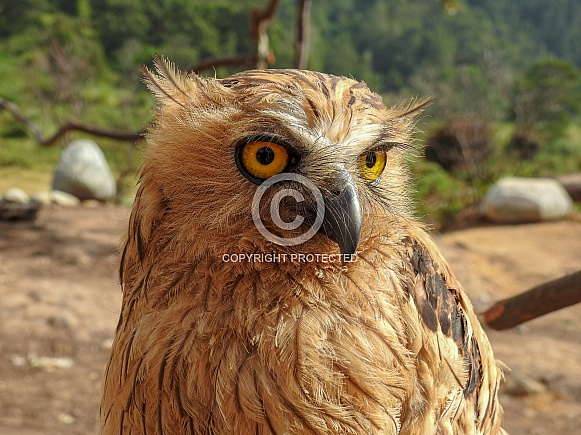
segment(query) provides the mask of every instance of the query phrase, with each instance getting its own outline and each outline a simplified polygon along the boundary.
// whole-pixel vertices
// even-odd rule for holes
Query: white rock
[[[55,369],[67,369],[73,366],[74,363],[72,359],[68,357],[60,357],[38,356],[29,356],[29,365],[35,368],[39,368],[46,371],[51,371]]]
[[[68,425],[74,423],[76,419],[75,418],[75,417],[65,413],[61,413],[60,415],[59,413],[58,419],[60,422]]]
[[[481,206],[482,213],[488,218],[496,222],[509,223],[532,222],[548,220],[554,220],[566,217],[572,210],[572,200],[560,183],[553,179],[539,178],[525,178],[509,177],[500,180],[490,188]]]
[[[57,190],[52,190],[49,195],[49,199],[50,203],[58,205],[65,207],[72,207],[80,205],[80,201],[77,197],[65,192]]]
[[[12,187],[6,190],[3,195],[3,200],[6,202],[20,204],[25,204],[31,201],[29,197],[21,188]]]
[[[80,201],[77,197],[65,192],[55,190],[47,192],[45,191],[37,192],[31,196],[32,201],[42,204],[46,205],[51,204],[59,205],[65,207],[72,207],[80,205]]]
[[[14,366],[21,367],[27,364],[27,360],[25,357],[13,354],[10,358]]]
[[[36,192],[31,196],[31,200],[40,204],[46,205],[50,204],[51,200],[50,199],[50,192],[44,191],[38,191],[40,192]]]
[[[83,139],[71,142],[64,151],[54,173],[53,184],[53,189],[69,193],[82,200],[88,199],[107,200],[113,198],[116,193],[116,183],[102,151],[94,141]]]

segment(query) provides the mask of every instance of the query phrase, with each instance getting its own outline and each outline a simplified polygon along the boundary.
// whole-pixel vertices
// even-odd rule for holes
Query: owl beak
[[[360,239],[362,224],[362,213],[356,186],[350,175],[345,174],[341,174],[340,179],[338,184],[340,188],[325,195],[325,213],[322,228],[318,231],[324,233],[327,237],[337,243],[341,252],[344,256],[344,262],[351,261],[351,257],[356,251]]]

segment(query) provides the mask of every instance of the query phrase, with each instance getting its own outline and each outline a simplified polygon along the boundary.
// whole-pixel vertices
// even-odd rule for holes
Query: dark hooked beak
[[[351,260],[351,256],[355,253],[360,239],[362,224],[362,213],[356,186],[351,176],[344,171],[340,171],[336,184],[337,188],[324,195],[325,209],[325,213],[323,223],[319,231],[338,244],[341,254],[343,254],[344,263]]]

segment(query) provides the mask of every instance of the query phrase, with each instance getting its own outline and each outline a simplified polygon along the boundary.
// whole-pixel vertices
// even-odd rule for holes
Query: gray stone
[[[553,179],[539,178],[525,178],[509,177],[500,180],[490,188],[481,206],[482,213],[492,221],[504,223],[519,223],[561,219],[570,214],[572,210],[572,200],[560,183]]]
[[[28,362],[31,367],[38,368],[44,371],[51,372],[57,369],[67,369],[73,366],[74,362],[71,358],[67,357],[36,356],[31,355]]]
[[[40,191],[33,194],[32,193],[31,200],[33,201],[43,205],[47,205],[51,203],[50,196],[50,192],[44,191]]]
[[[80,205],[80,200],[75,196],[65,192],[57,190],[55,190],[48,192],[44,191],[33,194],[31,198],[35,202],[45,205],[53,204],[65,207],[72,207]]]
[[[116,183],[102,151],[95,142],[85,139],[72,141],[65,149],[55,171],[52,185],[53,189],[68,193],[82,200],[93,199],[104,201],[113,198],[116,193]]]
[[[30,200],[29,196],[22,190],[18,188],[8,188],[0,198],[0,220],[9,220],[13,221],[20,220],[34,220],[40,207],[39,203]]]
[[[80,200],[75,196],[62,191],[56,190],[52,190],[49,195],[50,203],[65,207],[72,207],[80,205]]]
[[[7,189],[4,193],[2,198],[5,202],[17,204],[27,204],[30,200],[29,196],[20,188],[13,187]]]

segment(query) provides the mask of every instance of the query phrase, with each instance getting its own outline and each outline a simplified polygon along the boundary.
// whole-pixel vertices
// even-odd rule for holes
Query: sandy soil
[[[128,214],[128,209],[101,206],[94,208],[44,208],[36,223],[0,223],[0,434],[28,435],[49,434],[95,434],[102,377],[118,315],[121,297],[116,278],[116,251]],[[502,332],[489,331],[498,358],[512,368],[502,398],[506,412],[505,427],[513,434],[577,434],[581,425],[581,304],[532,321],[514,330]],[[494,301],[525,290],[535,285],[581,268],[581,220],[576,218],[567,221],[533,225],[474,228],[437,237],[438,243],[467,289],[477,309],[482,310]]]

